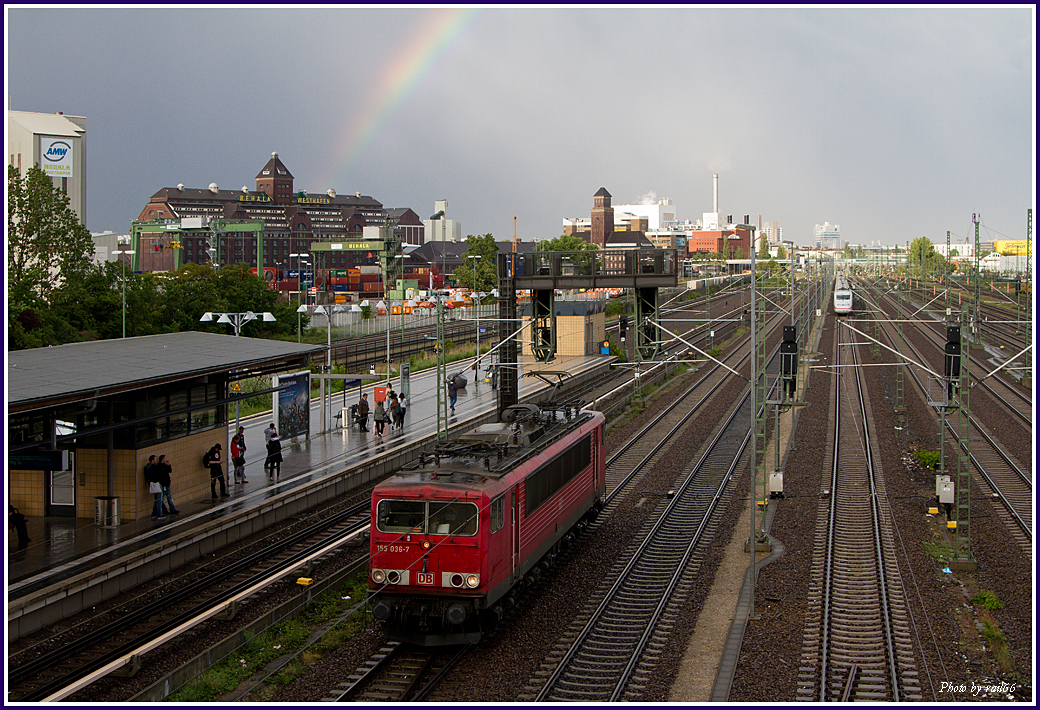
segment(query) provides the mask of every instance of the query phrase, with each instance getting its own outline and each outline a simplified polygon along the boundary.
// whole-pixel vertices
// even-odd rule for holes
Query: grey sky
[[[436,199],[448,199],[448,217],[461,221],[464,235],[491,232],[500,240],[511,237],[513,215],[522,240],[549,238],[562,234],[561,218],[589,216],[595,191],[606,186],[615,205],[671,197],[679,219],[694,219],[711,209],[713,172],[719,173],[720,212],[779,222],[786,238],[807,245],[815,223],[836,222],[849,242],[899,244],[923,235],[942,241],[948,229],[963,241],[974,212],[981,213],[985,238],[1025,238],[1027,208],[1035,206],[1035,12],[1033,8],[828,9],[668,8],[483,9],[6,8],[8,109],[81,115],[88,117],[87,227],[124,232],[156,189],[177,184],[255,189],[255,175],[275,150],[295,177],[295,189],[369,194],[388,207],[410,207],[426,219]]]

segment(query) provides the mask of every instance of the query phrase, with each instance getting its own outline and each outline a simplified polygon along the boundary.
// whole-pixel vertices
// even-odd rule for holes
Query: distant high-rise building
[[[833,225],[826,221],[822,226],[818,224],[814,226],[814,233],[815,245],[817,249],[823,249],[840,250],[844,248],[844,243],[840,234],[840,225],[835,224]]]
[[[8,137],[9,165],[16,167],[23,177],[30,167],[36,164],[51,178],[52,183],[68,195],[70,208],[75,212],[81,224],[85,224],[86,192],[86,117],[66,116],[59,112],[54,114],[16,111],[8,111]]]

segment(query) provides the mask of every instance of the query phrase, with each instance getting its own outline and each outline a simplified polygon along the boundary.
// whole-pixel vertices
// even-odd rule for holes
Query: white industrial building
[[[816,249],[842,250],[845,246],[840,234],[840,225],[836,224],[832,225],[827,221],[822,225],[818,224],[814,226],[814,238]]]
[[[436,200],[435,205],[435,213],[428,219],[423,221],[425,229],[425,241],[458,242],[462,239],[461,234],[462,230],[460,222],[446,218],[447,200]]]
[[[85,225],[86,203],[86,117],[66,116],[59,112],[54,114],[16,111],[8,110],[8,141],[9,165],[16,167],[23,176],[32,165],[36,164],[50,177],[54,185],[60,188],[68,195],[70,208],[74,211],[81,223]]]

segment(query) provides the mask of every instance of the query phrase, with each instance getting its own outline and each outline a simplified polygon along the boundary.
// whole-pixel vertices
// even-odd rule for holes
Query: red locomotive
[[[549,567],[562,547],[573,539],[572,528],[582,527],[600,511],[605,490],[604,417],[600,412],[582,411],[575,407],[516,405],[506,410],[502,422],[482,425],[420,456],[418,463],[388,479],[373,489],[369,589],[375,618],[382,621],[390,638],[425,645],[469,643],[479,640],[484,623],[498,619],[515,601],[515,595]]]

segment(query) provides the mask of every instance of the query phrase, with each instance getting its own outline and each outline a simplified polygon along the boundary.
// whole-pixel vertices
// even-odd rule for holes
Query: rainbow
[[[382,72],[377,85],[381,90],[363,105],[348,131],[347,137],[337,148],[338,157],[331,162],[328,174],[318,181],[318,185],[342,186],[345,191],[349,186],[343,183],[357,181],[350,174],[405,101],[435,67],[438,61],[473,22],[480,12],[478,8],[451,8],[433,11],[431,21],[419,22],[411,42],[405,44],[413,49],[393,58]]]

